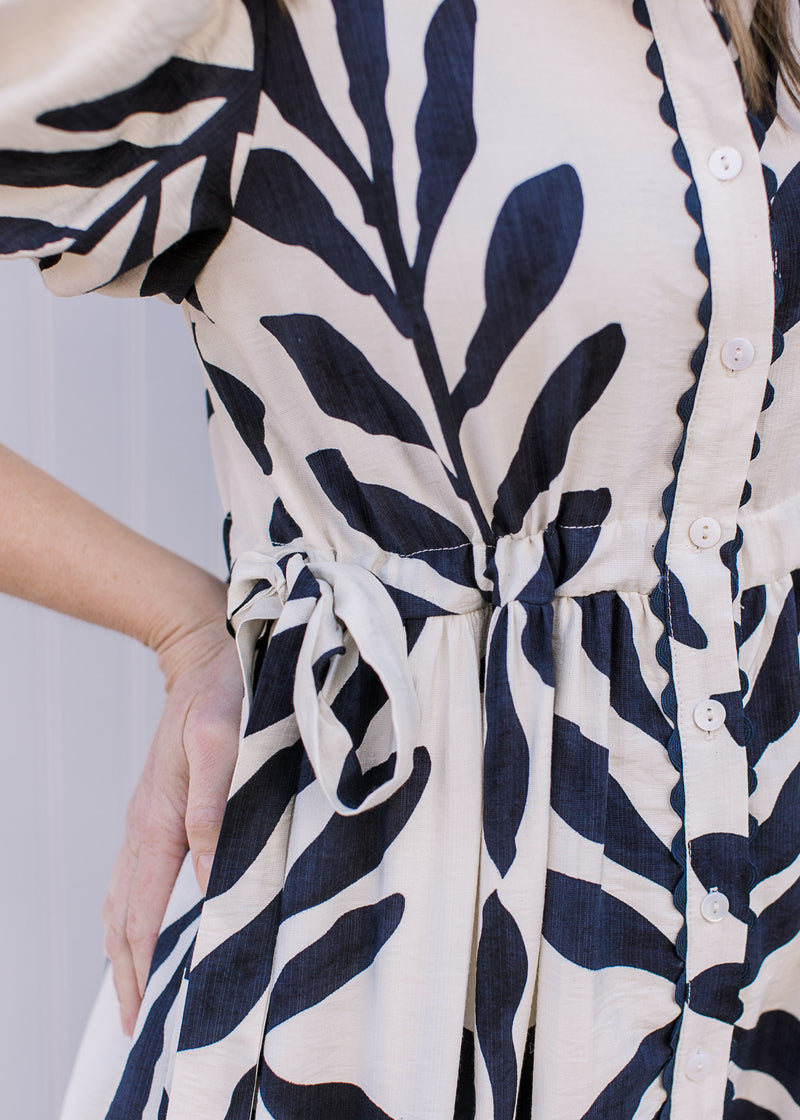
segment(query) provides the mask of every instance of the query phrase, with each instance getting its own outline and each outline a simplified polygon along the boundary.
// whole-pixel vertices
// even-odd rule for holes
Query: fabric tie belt
[[[259,643],[267,621],[276,622],[269,635],[270,644],[294,630],[292,664],[281,664],[281,682],[275,680],[275,688],[286,687],[286,675],[293,673],[292,704],[301,740],[321,787],[334,809],[343,816],[361,813],[386,800],[407,781],[412,772],[420,724],[420,706],[409,663],[405,622],[413,618],[466,613],[494,604],[496,608],[517,600],[550,605],[554,587],[542,536],[517,540],[502,537],[496,546],[466,546],[458,580],[444,579],[432,572],[436,600],[397,591],[389,579],[412,558],[393,556],[380,568],[381,577],[359,563],[288,550],[243,552],[233,564],[229,594],[229,618],[238,649],[246,691],[244,726],[248,734]],[[345,653],[345,631],[361,659],[373,668],[387,696],[393,737],[386,761],[387,777],[355,798],[343,797],[343,775],[354,746],[350,733],[334,713],[333,704],[345,677],[335,671],[337,659]],[[455,570],[452,557],[448,557],[448,575]]]

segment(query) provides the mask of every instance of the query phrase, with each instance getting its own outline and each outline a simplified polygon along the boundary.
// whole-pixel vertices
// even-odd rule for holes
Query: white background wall
[[[158,718],[163,690],[153,654],[129,639],[0,595],[0,961],[3,977],[0,1005],[0,1117],[4,1120],[55,1120],[82,1029],[103,970],[101,905],[112,863],[122,837],[124,812]],[[0,263],[0,440],[131,526],[223,576],[220,508],[208,454],[201,369],[180,311],[158,300],[122,301],[96,295],[66,300],[50,297],[32,263]]]

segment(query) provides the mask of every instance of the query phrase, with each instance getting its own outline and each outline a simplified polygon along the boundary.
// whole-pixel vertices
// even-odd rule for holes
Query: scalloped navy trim
[[[662,505],[667,522],[654,552],[661,578],[650,596],[651,607],[664,628],[656,646],[656,657],[670,678],[661,696],[663,710],[674,725],[667,747],[670,759],[679,776],[671,794],[671,803],[683,823],[685,806],[681,749],[676,725],[677,705],[673,678],[667,613],[668,575],[666,556],[678,474],[682,463],[688,426],[707,349],[712,306],[708,247],[705,238],[700,202],[687,154],[680,135],[673,104],[667,86],[661,56],[654,39],[647,53],[647,63],[651,73],[662,81],[664,91],[659,105],[662,119],[677,135],[673,156],[677,165],[690,180],[685,196],[686,209],[701,230],[695,253],[697,266],[709,282],[698,309],[698,318],[705,334],[690,360],[695,382],[682,396],[676,409],[684,427],[673,461],[673,478],[662,494]],[[681,1011],[670,1035],[672,1056],[664,1070],[663,1083],[668,1096],[660,1120],[669,1120],[671,1109],[670,1093],[674,1077],[675,1055],[682,1022],[686,990],[686,882],[685,829],[682,823],[672,842],[672,854],[684,871],[673,893],[675,904],[684,919],[676,941],[676,950],[685,966],[677,982],[675,997]],[[739,590],[738,556],[743,544],[743,532],[738,523],[734,540],[720,547],[720,558],[730,572],[732,601],[736,600]],[[752,961],[748,952],[756,915],[748,908],[748,938],[742,970],[740,989],[752,980]],[[756,818],[749,813],[748,874],[750,893],[757,882],[757,869],[752,858],[752,844],[758,827]],[[633,13],[638,22],[652,32],[652,26],[645,0],[633,0]],[[751,112],[747,115],[759,151],[766,136],[765,124]],[[777,180],[772,169],[762,162],[766,192],[771,207],[777,188]],[[784,350],[784,336],[776,327],[773,334],[772,363]],[[743,714],[742,748],[746,750],[753,733],[751,721]],[[779,306],[784,291],[776,263],[775,272],[775,308]],[[761,411],[768,409],[774,398],[774,388],[768,379]],[[757,786],[757,774],[752,766],[748,766],[748,789],[751,797]],[[739,669],[742,704],[750,687],[747,675]],[[715,13],[715,20],[725,43],[730,37],[725,21]],[[774,223],[769,219],[773,256],[777,262],[777,237]],[[746,481],[740,501],[740,508],[751,499],[751,485]],[[735,622],[737,656],[742,640],[741,624]],[[725,1096],[726,1103],[734,1097],[734,1085],[728,1079]],[[760,451],[760,439],[756,433],[751,459],[755,459]],[[732,1059],[737,1045],[734,1039],[731,1052]]]
[[[671,1090],[674,1078],[675,1058],[687,993],[686,955],[687,947],[686,907],[687,903],[685,817],[685,795],[680,738],[677,728],[677,703],[669,638],[669,624],[667,612],[669,571],[666,556],[678,476],[683,459],[689,422],[692,413],[700,375],[707,351],[712,305],[709,254],[703,226],[700,200],[687,153],[679,132],[674,106],[667,86],[660,52],[654,38],[647,52],[647,66],[651,73],[662,82],[663,92],[658,104],[663,122],[677,134],[672,153],[676,164],[690,181],[684,196],[687,212],[701,231],[695,249],[695,264],[709,283],[698,307],[698,319],[705,332],[691,359],[694,382],[682,395],[677,405],[677,412],[683,426],[680,441],[672,460],[673,478],[662,493],[662,506],[666,519],[666,526],[655,548],[654,556],[659,570],[659,581],[650,596],[650,607],[664,629],[656,644],[656,658],[669,677],[661,696],[662,709],[674,727],[666,746],[669,758],[679,777],[671,792],[670,803],[682,822],[671,844],[672,854],[682,871],[673,893],[674,904],[684,919],[676,940],[676,951],[682,963],[682,971],[676,983],[675,998],[679,1011],[670,1035],[671,1056],[662,1074],[667,1100],[660,1115],[661,1120],[669,1120],[671,1112]],[[639,23],[652,32],[652,26],[645,0],[633,0],[633,13]]]
[[[770,234],[774,265],[774,305],[776,312],[782,300],[784,291],[778,267],[778,234],[771,215],[772,206],[778,187],[777,178],[773,170],[762,160],[762,171],[770,212]],[[743,545],[743,532],[737,524],[737,534],[726,555],[723,547],[720,551],[721,558],[731,572],[732,601],[736,601],[739,591],[738,555]],[[754,980],[754,969],[750,949],[755,931],[756,915],[748,906],[748,932],[739,990]],[[753,845],[758,829],[758,819],[750,812],[748,818],[748,893],[750,897],[758,879],[757,867],[752,855]],[[747,674],[739,668],[743,721],[742,748],[747,752],[753,733],[752,723],[744,711],[744,701],[750,686]],[[754,112],[748,112],[748,119],[757,147],[761,152],[767,132],[764,122]],[[773,329],[773,348],[771,358],[773,364],[783,353],[785,342],[783,332],[775,325]],[[768,378],[761,412],[766,411],[774,401],[774,387]],[[751,798],[757,787],[758,779],[754,767],[748,764],[748,790]],[[741,623],[734,621],[737,657],[742,643]],[[746,481],[740,504],[740,508],[750,500],[752,492],[751,484]],[[760,438],[756,432],[750,461],[758,457],[761,446]],[[733,1100],[735,1093],[733,1084],[729,1079],[726,1086],[725,1102]],[[730,1058],[734,1062],[738,1039],[734,1036],[731,1047]],[[723,24],[723,32],[728,42],[727,29]],[[737,62],[737,68],[741,81],[741,72]]]

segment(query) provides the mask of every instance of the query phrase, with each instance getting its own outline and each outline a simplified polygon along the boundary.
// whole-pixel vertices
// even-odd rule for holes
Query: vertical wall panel
[[[164,689],[152,654],[127,638],[0,595],[0,737],[4,761],[0,797],[0,849],[4,854],[0,951],[6,978],[0,1009],[0,1116],[55,1120],[75,1050],[103,968],[101,902],[123,830],[124,811],[160,713]],[[201,371],[180,311],[156,300],[120,301],[98,296],[59,301],[47,293],[34,266],[25,262],[0,264],[0,439],[126,523],[223,576],[220,509],[208,455]]]

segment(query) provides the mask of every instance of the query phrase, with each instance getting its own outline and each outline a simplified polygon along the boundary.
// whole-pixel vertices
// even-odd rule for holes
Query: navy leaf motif
[[[406,620],[406,639],[407,655],[410,655],[414,647],[421,636],[426,624],[427,619],[423,617],[411,617]],[[399,610],[401,605],[397,604]]]
[[[480,938],[477,952],[475,1010],[476,1031],[492,1088],[494,1103],[494,1120],[513,1120],[518,1086],[518,1071],[513,1038],[513,1023],[527,981],[528,959],[521,933],[513,917],[500,902],[496,891],[484,902]]]
[[[618,368],[625,350],[625,339],[619,324],[610,324],[594,335],[582,341],[551,375],[534,403],[523,431],[519,448],[499,489],[494,512],[493,529],[499,535],[519,532],[525,515],[536,498],[562,470],[575,426],[597,402]]]
[[[437,556],[437,550],[469,547],[469,539],[459,527],[429,507],[394,489],[381,485],[361,482],[355,478],[339,449],[322,449],[307,456],[307,460],[322,490],[352,528],[369,536],[385,551],[409,555],[424,552],[424,559],[437,569],[440,562],[446,564],[445,574],[462,582],[467,577],[447,560],[447,554]]]
[[[260,1096],[267,1111],[274,1120],[320,1120],[324,1118],[347,1120],[394,1120],[378,1106],[357,1085],[341,1082],[318,1084],[296,1084],[282,1080],[262,1061],[259,1083]]]
[[[725,1120],[780,1120],[777,1114],[744,1098],[737,1098],[727,1104],[725,1110]]]
[[[271,456],[265,445],[265,431],[264,424],[266,409],[260,398],[250,389],[230,373],[202,359],[211,382],[242,440],[257,462],[265,475],[270,475],[273,468]]]
[[[744,1009],[739,993],[742,982],[742,966],[740,962],[728,962],[707,968],[692,978],[690,990],[689,1005],[696,1013],[721,1020],[730,1024],[736,1023]]]
[[[420,629],[427,617],[449,615],[451,612],[435,603],[407,591],[396,588],[389,584],[383,584],[395,604],[408,629],[412,625]]]
[[[252,73],[235,67],[228,67],[174,56],[148,76],[131,88],[112,93],[93,102],[73,105],[44,112],[37,118],[40,123],[67,133],[111,130],[122,124],[135,108],[165,114],[185,108],[187,102],[197,102],[222,95],[245,94],[252,82]],[[217,113],[225,114],[224,105]],[[255,114],[251,106],[251,118]]]
[[[0,150],[0,181],[5,185],[32,188],[60,185],[71,185],[88,188],[100,188],[109,182],[109,168],[113,168],[112,178],[125,175],[151,161],[154,149],[146,149],[121,141],[105,148],[100,156],[96,150],[68,152],[40,153]],[[41,118],[39,123],[49,123]]]
[[[309,138],[347,177],[357,192],[364,208],[365,220],[374,225],[369,208],[369,181],[366,173],[343,140],[325,108],[315,84],[293,22],[277,3],[264,4],[266,53],[263,71],[263,89],[287,122]]]
[[[281,918],[281,897],[279,893],[253,919],[194,966],[190,972],[179,1042],[179,1050],[187,1050],[212,1044],[229,1035],[253,1008],[266,990],[270,978],[277,932]]]
[[[800,1049],[800,1023],[795,1016],[784,1010],[776,1009],[763,1013],[754,1027],[749,1030],[734,1028],[735,1049],[734,1062],[741,1069],[759,1071],[773,1078],[786,1089],[796,1103],[800,1105],[800,1063],[796,1060]]]
[[[794,598],[798,636],[800,636],[800,571],[796,570],[792,572],[792,586]]]
[[[602,526],[611,508],[611,493],[604,487],[597,490],[569,491],[562,495],[557,516],[546,528],[544,544],[552,574],[554,587],[564,583],[575,575],[590,558],[599,538]]]
[[[526,1041],[520,1073],[519,1086],[515,1114],[515,1120],[531,1120],[533,1113],[533,1070],[535,1046],[535,1025],[529,1029]]]
[[[287,544],[301,536],[303,531],[287,510],[282,500],[279,496],[274,503],[269,528],[270,541],[275,545]]]
[[[667,616],[668,634],[677,641],[694,649],[706,649],[708,644],[708,638],[704,631],[690,613],[686,594],[682,584],[674,572],[668,569],[667,574],[668,583],[667,606]]]
[[[753,733],[747,748],[749,765],[756,766],[763,752],[793,727],[800,713],[800,668],[798,664],[797,625],[795,594],[790,592],[776,624],[771,643],[745,705],[745,713],[751,722]],[[775,681],[780,681],[780,687],[776,688]]]
[[[349,808],[358,808],[374,790],[379,788],[393,777],[396,768],[397,756],[395,751],[386,759],[363,771],[355,745],[349,751],[342,766],[341,774],[337,789],[337,795],[342,803]]]
[[[577,725],[557,715],[553,718],[553,744],[551,790],[551,807],[567,824],[586,839],[603,846],[603,853],[609,859],[673,891],[680,871],[669,849],[653,832],[635,809],[624,791],[608,771],[609,761],[608,750],[584,736]]]
[[[645,1091],[666,1065],[671,1055],[670,1037],[672,1022],[654,1031],[643,1039],[636,1052],[617,1075],[609,1082],[580,1120],[609,1120],[613,1117],[633,1116]]]
[[[467,352],[465,372],[452,395],[454,411],[459,419],[485,399],[502,365],[522,337],[555,296],[569,270],[577,245],[583,220],[583,198],[579,178],[571,166],[563,165],[523,182],[509,194],[496,221],[488,249],[485,270],[486,309]]]
[[[775,328],[785,334],[800,320],[800,269],[797,264],[800,259],[800,165],[793,168],[783,181],[772,203],[771,214],[776,245],[777,268],[783,290],[782,297],[775,310]]]
[[[222,894],[235,884],[244,872],[260,854],[297,790],[300,767],[303,753],[302,744],[298,742],[279,751],[265,762],[230,798],[226,806],[220,837],[207,891],[208,899]]]
[[[425,58],[428,81],[416,122],[416,139],[420,162],[420,175],[417,196],[417,210],[419,222],[419,237],[414,265],[419,280],[423,282],[434,241],[448,207],[476,149],[476,134],[472,110],[473,86],[473,63],[476,14],[473,0],[444,0],[431,21],[425,41]]]
[[[378,867],[390,846],[402,831],[416,808],[426,787],[431,771],[430,755],[424,747],[417,747],[414,753],[412,773],[404,784],[385,801],[356,816],[332,815],[324,829],[296,860],[286,876],[282,915],[287,918],[331,898]]]
[[[292,358],[319,407],[329,416],[351,422],[370,434],[391,435],[405,442],[431,448],[430,439],[418,415],[404,397],[379,375],[358,348],[324,319],[314,315],[292,314],[283,316],[263,316],[260,321],[274,336]]]
[[[379,270],[350,232],[338,221],[328,200],[300,166],[286,153],[271,149],[255,149],[249,157],[238,193],[235,212],[236,217],[267,236],[285,244],[302,246],[316,255],[354,291],[375,297],[400,333],[408,338],[410,331],[405,311]]]
[[[225,515],[222,528],[222,536],[224,553],[228,572],[230,574],[232,567],[231,540],[232,524],[232,516],[229,510]]]
[[[150,1094],[156,1065],[165,1046],[165,1026],[167,1017],[178,995],[192,950],[190,946],[162,993],[155,1000],[147,1015],[145,1022],[129,1053],[125,1069],[105,1120],[129,1120],[129,1117],[143,1114]]]
[[[623,719],[666,747],[671,731],[671,727],[642,677],[640,660],[635,645],[630,614],[625,603],[616,592],[608,591],[576,599],[582,610],[582,646],[593,665],[610,680],[610,706]]]
[[[674,982],[681,972],[682,964],[671,941],[636,910],[604,891],[599,884],[570,877],[559,872],[548,871],[544,912],[543,935],[553,948],[567,959],[580,966],[594,971],[610,967],[629,967],[651,972]]]
[[[229,1107],[223,1120],[250,1120],[256,1088],[257,1067],[253,1066],[240,1079],[232,1093]]]
[[[476,1106],[474,1075],[475,1053],[475,1041],[473,1032],[464,1027],[462,1034],[462,1042],[460,1054],[457,1080],[456,1097],[454,1109],[453,1120],[475,1120]]]
[[[380,187],[382,180],[391,180],[393,142],[385,105],[385,93],[389,72],[385,27],[383,0],[360,0],[356,3],[333,0],[339,45],[349,80],[349,92],[352,105],[364,126],[368,141],[374,182]]]
[[[162,1092],[162,1097],[159,1106],[158,1116],[157,1120],[167,1120],[167,1112],[169,1105],[169,1097],[165,1088]]]
[[[775,950],[787,944],[800,933],[800,881],[797,881],[773,903],[764,909],[758,916],[748,936],[747,955],[751,970],[748,975],[750,982],[754,979],[765,959]]]
[[[608,790],[608,751],[583,735],[579,726],[555,714],[553,718],[553,745],[550,807],[569,825],[588,840],[599,844],[603,843],[606,831],[606,805]]]
[[[333,700],[331,706],[334,715],[347,730],[355,748],[361,745],[368,725],[388,699],[385,689],[378,675],[372,666],[359,657],[356,667]]]
[[[798,808],[800,804],[800,765],[798,765],[784,782],[771,814],[760,824],[751,848],[753,861],[760,882],[787,868],[797,857],[797,831]]]
[[[395,893],[374,904],[353,909],[342,915],[324,935],[299,953],[286,964],[277,978],[271,992],[267,1031],[273,1029],[290,1018],[321,1002],[371,965],[382,948],[396,930],[402,918],[405,906],[403,894]]]
[[[557,527],[572,528],[599,528],[602,524],[610,511],[612,503],[610,491],[605,486],[595,490],[567,491],[562,495],[556,520]]]
[[[80,231],[69,227],[57,227],[44,220],[24,218],[16,219],[4,217],[1,231],[0,250],[3,254],[12,254],[22,250],[36,250],[67,237],[76,238]]]
[[[293,688],[293,673],[305,632],[304,626],[299,625],[276,633],[272,636],[257,673],[254,666],[253,693],[245,735],[251,735],[284,719],[294,711]]]
[[[488,852],[501,874],[506,875],[516,855],[516,838],[527,802],[530,766],[529,749],[524,730],[517,714],[508,679],[508,607],[504,607],[498,615],[487,658],[486,673],[486,727],[484,757],[484,790],[483,831]]]
[[[357,752],[362,745],[371,721],[387,701],[388,697],[382,682],[372,666],[359,657],[356,667],[331,704],[334,715],[347,730],[353,744],[343,764],[337,794],[342,802],[349,807],[355,807],[361,804],[371,792],[393,776],[396,765],[396,751],[392,753],[387,759],[364,772]]]
[[[544,683],[552,687],[555,683],[555,668],[553,650],[553,607],[551,602],[545,603],[526,604],[528,617],[522,634],[520,644],[525,657],[531,665],[538,673]],[[524,591],[520,596],[520,601],[523,601]]]
[[[163,930],[159,935],[154,953],[150,964],[149,976],[153,975],[174,949],[183,934],[189,927],[194,922],[199,918],[202,908],[202,900]]]
[[[60,107],[39,115],[39,123],[69,134],[107,132],[137,113],[167,114],[185,106],[187,101],[218,100],[218,108],[185,140],[151,148],[122,140],[97,149],[51,153],[0,152],[0,181],[39,186],[70,184],[97,188],[155,160],[155,165],[85,230],[75,231],[74,253],[87,254],[143,199],[146,211],[130,243],[120,273],[152,259],[164,178],[201,153],[205,158],[192,204],[191,230],[184,238],[151,261],[139,291],[143,295],[164,292],[177,303],[192,290],[194,280],[226,232],[231,219],[230,173],[239,134],[252,134],[259,101],[258,78],[262,68],[263,19],[260,5],[247,3],[255,50],[252,68],[229,67],[175,57],[131,87],[94,101]],[[57,257],[41,263],[42,269],[58,262]],[[14,239],[16,223],[11,222],[9,231],[4,228]]]

